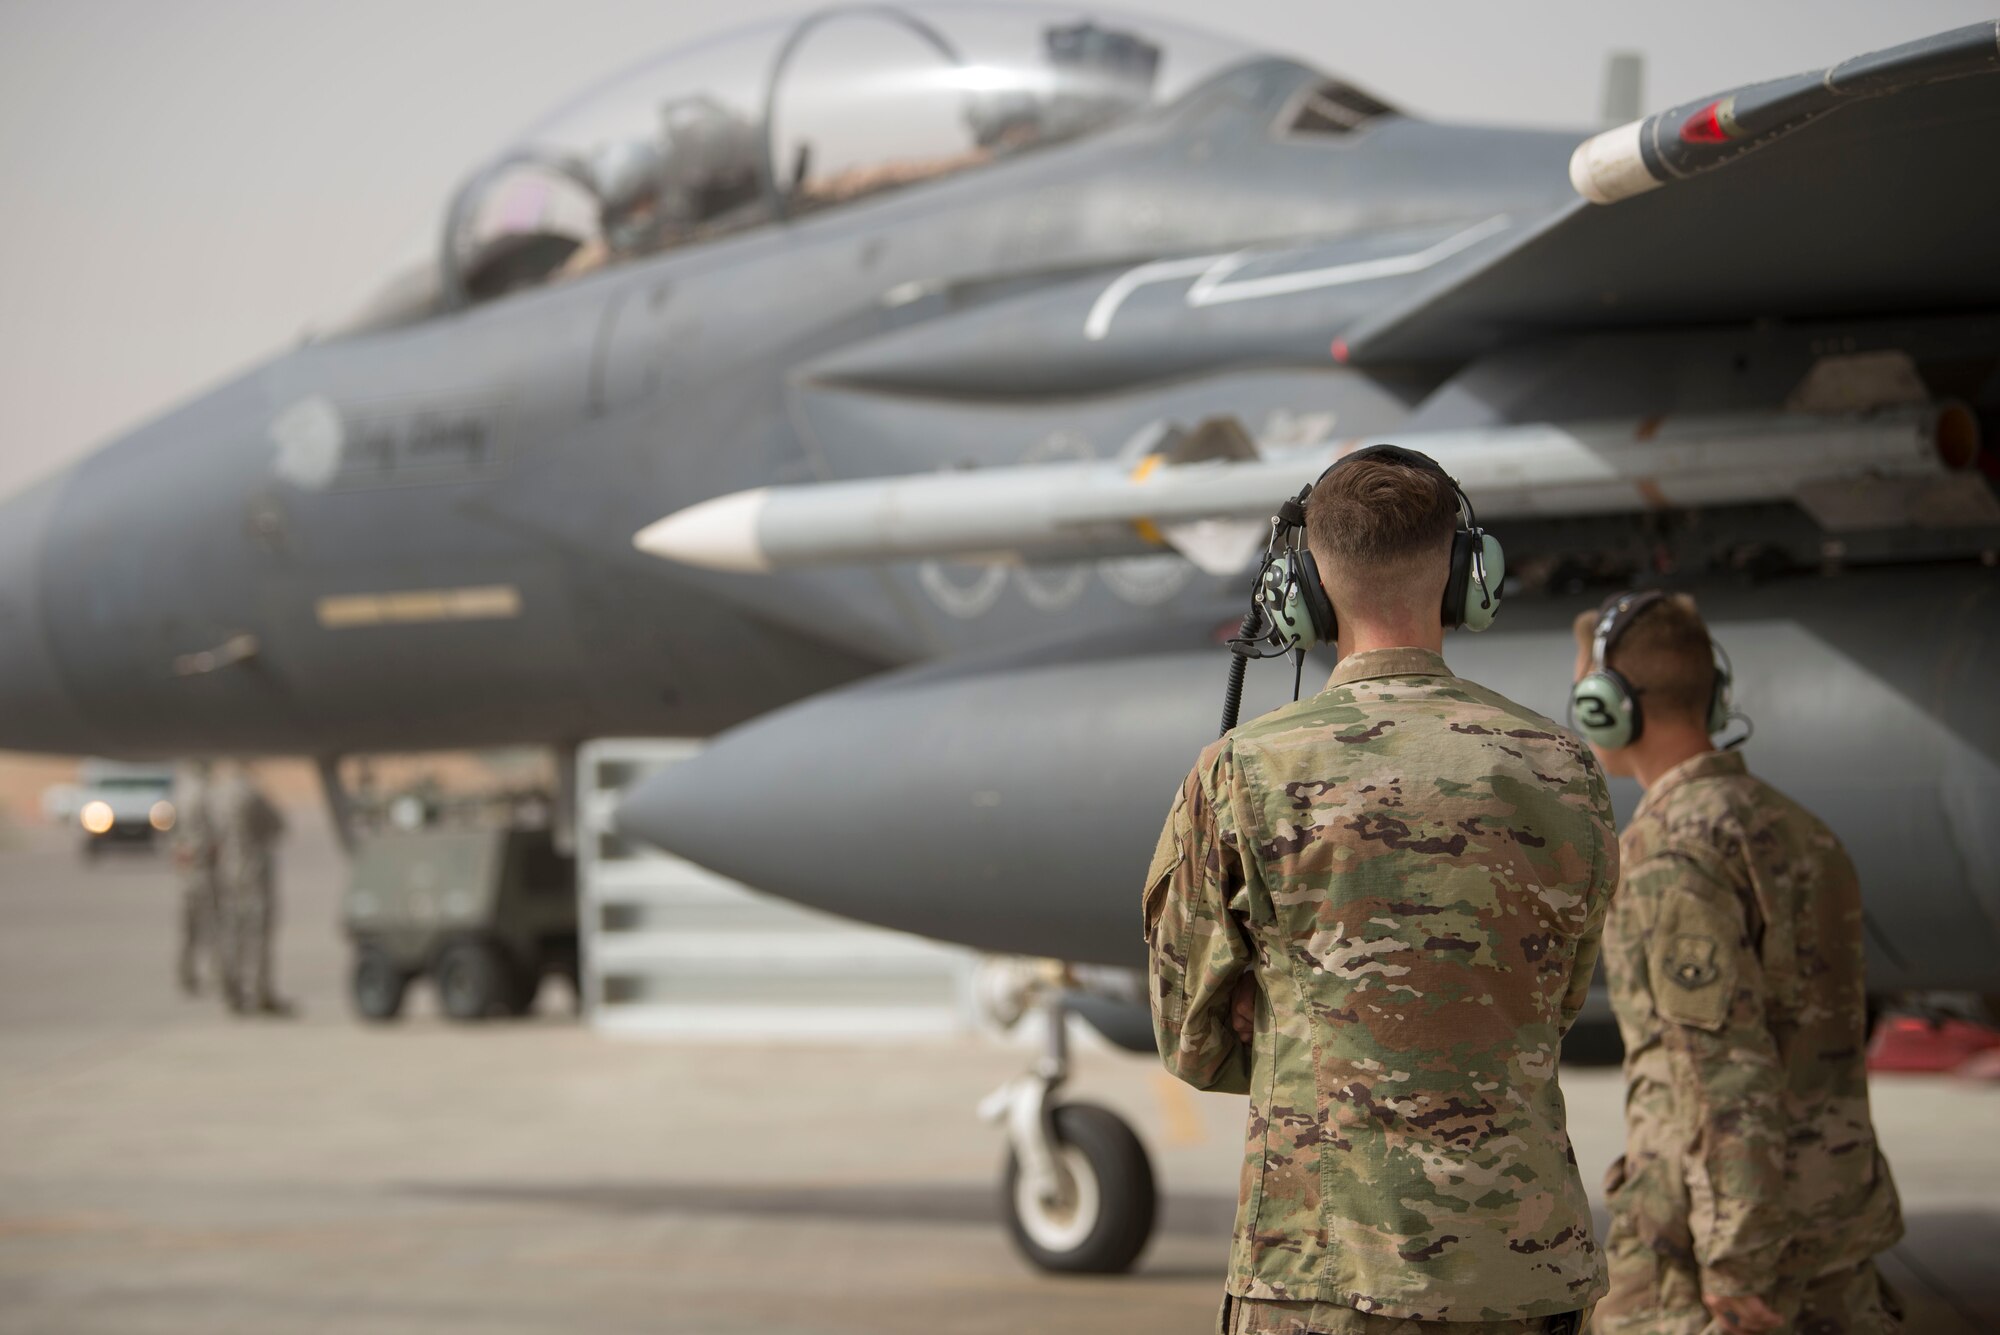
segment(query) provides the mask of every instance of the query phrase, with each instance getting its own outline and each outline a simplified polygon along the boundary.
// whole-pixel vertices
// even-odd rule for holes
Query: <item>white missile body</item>
[[[816,565],[932,559],[1009,562],[1123,556],[1182,545],[1176,535],[1208,521],[1265,522],[1278,505],[1342,455],[1374,440],[1352,439],[1241,460],[1168,464],[1158,455],[1131,463],[1073,462],[759,488],[703,501],[646,526],[634,539],[641,551],[688,564],[725,571],[762,572]],[[1976,426],[1967,410],[1955,406],[1890,409],[1866,415],[1756,414],[1562,425],[1544,424],[1389,434],[1386,439],[1427,453],[1460,482],[1482,518],[1559,517],[1804,499],[1827,486],[1937,477],[1964,465],[1976,448]],[[1235,569],[1250,552],[1238,549],[1223,565]]]

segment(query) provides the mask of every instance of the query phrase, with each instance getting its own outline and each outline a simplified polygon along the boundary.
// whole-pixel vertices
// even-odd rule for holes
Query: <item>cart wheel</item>
[[[515,988],[511,966],[490,943],[475,938],[454,942],[441,953],[432,971],[444,1011],[451,1019],[462,1022],[474,1022],[508,1013]]]
[[[379,947],[365,945],[357,948],[350,978],[350,997],[356,1012],[367,1021],[386,1024],[400,1017],[409,976]]]

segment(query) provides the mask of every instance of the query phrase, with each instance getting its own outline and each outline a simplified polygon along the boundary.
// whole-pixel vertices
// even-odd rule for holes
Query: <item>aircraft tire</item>
[[[492,943],[475,938],[465,938],[448,945],[438,957],[432,972],[442,1009],[454,1021],[470,1023],[508,1014],[517,987],[509,963]]]
[[[371,1023],[390,1023],[400,1018],[409,979],[407,975],[381,948],[363,945],[356,950],[350,977],[350,999],[357,1014]]]
[[[1050,1272],[1088,1274],[1120,1273],[1129,1269],[1149,1241],[1155,1217],[1156,1195],[1151,1166],[1143,1145],[1132,1128],[1112,1111],[1093,1104],[1074,1103],[1057,1106],[1051,1115],[1062,1161],[1076,1185],[1075,1198],[1064,1207],[1052,1207],[1037,1199],[1022,1180],[1017,1159],[1010,1148],[1003,1172],[1002,1209],[1015,1246],[1037,1267]]]

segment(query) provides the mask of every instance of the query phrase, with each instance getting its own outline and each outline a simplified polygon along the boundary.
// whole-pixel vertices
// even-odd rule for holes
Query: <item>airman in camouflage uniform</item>
[[[182,881],[180,946],[177,961],[177,977],[182,990],[191,997],[201,991],[204,958],[212,969],[220,968],[216,951],[218,850],[211,803],[211,777],[209,763],[199,760],[184,767],[174,795],[175,819],[171,841],[174,861]]]
[[[220,926],[219,954],[227,1004],[236,1013],[286,1014],[290,1009],[274,992],[271,962],[271,942],[276,920],[275,844],[285,831],[285,822],[246,766],[236,766],[216,787],[213,798],[218,835]]]
[[[1542,1317],[1585,1309],[1604,1291],[1603,1271],[1556,1081],[1560,1042],[1583,1002],[1616,869],[1617,846],[1605,780],[1580,744],[1551,722],[1450,672],[1435,652],[1387,648],[1344,658],[1323,693],[1242,726],[1204,751],[1176,800],[1150,870],[1146,909],[1156,1030],[1169,1069],[1198,1088],[1250,1093],[1251,1108],[1229,1282],[1234,1330],[1395,1333],[1447,1321],[1452,1332],[1543,1330]],[[1239,1043],[1228,1014],[1233,987],[1247,970],[1261,993],[1253,1044]]]
[[[1848,1335],[1894,1329],[1896,1306],[1870,1259],[1902,1236],[1897,1193],[1871,1126],[1864,1063],[1865,1027],[1861,899],[1854,867],[1836,837],[1813,815],[1749,773],[1740,753],[1714,751],[1697,713],[1680,724],[1692,753],[1660,772],[1633,770],[1648,789],[1622,840],[1624,874],[1607,924],[1605,959],[1626,1052],[1627,1149],[1606,1178],[1613,1223],[1607,1244],[1612,1290],[1595,1318],[1601,1335],[1689,1335],[1777,1330]],[[1690,669],[1711,673],[1707,633],[1690,603],[1643,613],[1669,635],[1678,620],[1699,651],[1683,655]],[[1668,690],[1638,644],[1619,670],[1658,702]],[[1604,754],[1609,766],[1640,746],[1670,747],[1670,721],[1655,711],[1637,745]]]

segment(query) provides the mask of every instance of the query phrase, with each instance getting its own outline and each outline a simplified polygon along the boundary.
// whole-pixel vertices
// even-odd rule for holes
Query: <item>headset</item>
[[[1443,627],[1482,631],[1491,626],[1498,611],[1505,571],[1504,554],[1498,541],[1479,526],[1469,498],[1459,484],[1432,458],[1416,450],[1381,443],[1342,456],[1279,508],[1251,590],[1251,607],[1229,645],[1235,657],[1225,698],[1223,732],[1236,725],[1246,660],[1295,655],[1295,700],[1306,649],[1337,639],[1337,615],[1305,538],[1306,501],[1320,484],[1337,470],[1360,460],[1374,460],[1427,471],[1447,481],[1457,498],[1459,513],[1452,540],[1449,571],[1440,610]]]
[[[1570,717],[1573,728],[1592,744],[1604,750],[1615,750],[1634,745],[1643,734],[1645,720],[1639,690],[1608,664],[1608,656],[1624,632],[1648,609],[1666,600],[1668,595],[1658,589],[1617,594],[1603,605],[1591,643],[1591,670],[1574,684],[1570,698]],[[1725,650],[1710,636],[1714,673],[1706,717],[1707,732],[1712,736],[1724,731],[1732,719],[1749,720],[1734,711],[1732,702],[1733,668]],[[1749,739],[1747,733],[1727,745],[1732,748]]]

